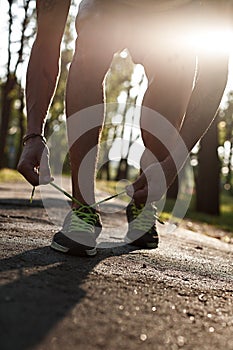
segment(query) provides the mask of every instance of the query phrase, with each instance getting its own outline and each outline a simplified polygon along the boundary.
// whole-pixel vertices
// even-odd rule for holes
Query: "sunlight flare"
[[[232,41],[233,43],[233,30],[228,28],[215,28],[217,27],[212,28],[206,27],[208,28],[198,30],[190,34],[189,39],[190,43],[197,51],[201,53],[216,54],[224,54],[233,52]]]

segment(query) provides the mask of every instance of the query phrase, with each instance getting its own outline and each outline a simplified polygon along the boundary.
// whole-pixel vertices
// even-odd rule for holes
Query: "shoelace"
[[[74,202],[79,205],[82,205],[82,203],[72,196],[67,192],[63,189],[53,182],[48,183],[55,188],[69,198]],[[124,194],[126,194],[126,190],[125,190],[121,192],[106,198],[97,202],[96,202],[88,206],[94,208],[98,206],[98,205]],[[33,186],[30,199],[30,204],[32,203],[35,192],[35,186]]]
[[[154,224],[156,217],[152,212],[151,208],[147,208],[146,206],[142,205],[141,204],[138,208],[134,203],[131,208],[133,216],[133,220],[131,223],[134,229],[136,229],[142,231],[146,231],[150,233],[152,232],[152,228]],[[140,214],[140,218],[139,216]]]
[[[98,220],[99,219],[98,214],[94,213],[88,206],[82,206],[82,207],[75,209],[72,210],[70,223],[69,228],[70,231],[80,231],[93,232],[93,226],[95,226]]]

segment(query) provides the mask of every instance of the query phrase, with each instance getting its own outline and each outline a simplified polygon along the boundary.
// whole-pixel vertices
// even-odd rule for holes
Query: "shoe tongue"
[[[81,213],[95,214],[96,213],[95,209],[89,206],[82,206],[84,207],[80,207],[77,209],[76,210]]]
[[[136,205],[135,203],[136,208],[141,210],[142,209],[146,206],[143,204],[138,204]]]

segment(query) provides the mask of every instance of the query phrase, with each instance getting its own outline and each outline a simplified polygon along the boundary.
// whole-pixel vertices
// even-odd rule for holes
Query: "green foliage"
[[[124,50],[125,55],[122,55],[119,51],[115,54],[108,73],[105,81],[106,103],[116,102],[119,95],[121,91],[127,91],[130,86],[131,77],[134,69],[134,65],[130,55],[128,51]]]
[[[53,174],[60,173],[61,171],[65,173],[69,173],[69,161],[67,145],[66,129],[65,120],[65,112],[64,108],[66,84],[68,74],[69,64],[71,63],[73,55],[73,49],[71,48],[71,44],[73,41],[73,33],[71,27],[75,20],[74,15],[71,11],[68,17],[63,38],[62,45],[61,57],[60,66],[60,75],[59,80],[53,100],[49,111],[49,115],[47,120],[46,125],[45,133],[52,151],[50,157],[51,169]]]
[[[18,148],[20,147],[21,137],[25,126],[26,116],[20,119],[20,114],[22,117],[22,110],[19,109],[23,107],[20,99],[23,89],[21,82],[21,77],[22,65],[29,53],[36,27],[35,23],[36,19],[35,14],[35,0],[27,1],[21,2],[9,1],[9,4],[13,4],[14,26],[13,31],[16,27],[16,32],[12,37],[15,41],[15,34],[17,34],[17,39],[20,43],[20,37],[23,32],[22,27],[26,26],[26,35],[23,41],[23,51],[13,50],[15,43],[10,45],[10,64],[5,65],[10,69],[4,76],[0,77],[0,87],[2,91],[6,78],[12,74],[16,74],[17,78],[17,82],[10,92],[9,96],[13,101],[10,113],[6,150],[8,161],[8,166],[11,166],[12,149],[14,152],[14,159]],[[129,103],[135,103],[135,98],[130,96],[130,91],[132,87],[132,76],[135,66],[129,53],[126,50],[123,55],[118,51],[114,56],[110,69],[105,82],[107,107],[106,110],[106,123],[102,135],[101,141],[105,145],[100,154],[100,164],[108,160],[109,151],[115,138],[119,137],[123,138],[125,117],[127,112],[127,107],[122,113],[122,123],[113,123],[113,117],[118,114],[118,107],[117,100],[122,91],[126,93]],[[69,160],[67,154],[67,145],[64,112],[64,96],[68,71],[68,67],[72,59],[73,51],[71,47],[73,40],[73,35],[72,26],[74,25],[76,13],[71,11],[68,19],[63,41],[62,45],[61,64],[61,73],[55,96],[52,103],[46,128],[46,132],[47,136],[54,134],[54,139],[49,140],[52,149],[51,156],[52,172],[58,171],[57,166],[65,160],[63,171],[69,172]],[[232,152],[228,153],[226,141],[231,145],[229,149],[232,149],[233,141],[233,91],[229,96],[228,104],[225,109],[221,110],[219,114],[220,119],[219,128],[220,144],[222,152],[221,159],[223,169],[228,171],[222,177],[223,188],[231,189],[227,194],[233,193],[232,189],[233,185],[232,172]],[[22,16],[17,13],[17,9],[27,4],[29,2],[28,15],[26,21],[22,23]],[[222,203],[221,207],[222,215],[227,212],[226,207]],[[3,106],[2,95],[0,97],[0,106]],[[132,138],[129,143],[129,148],[134,140]],[[22,7],[19,12],[22,14]],[[229,212],[229,221],[230,219],[230,210]]]
[[[18,172],[15,170],[10,169],[6,168],[0,170],[0,183],[11,182],[24,182],[26,181],[22,175]]]
[[[233,197],[229,195],[226,191],[222,191],[220,198],[220,210],[221,214],[218,216],[210,215],[198,212],[195,209],[195,196],[194,194],[190,205],[184,219],[188,219],[195,223],[209,224],[210,225],[221,230],[227,231],[233,233],[233,214],[232,216],[233,208]],[[161,215],[161,218],[165,221],[170,219],[171,215],[175,202],[175,201],[167,198],[165,206]],[[179,218],[173,218],[173,220],[179,222]]]
[[[127,159],[132,145],[139,137],[138,132],[133,131],[132,123],[133,125],[137,114],[135,111],[137,94],[131,92],[136,88],[139,92],[139,87],[142,82],[144,76],[142,70],[140,81],[133,80],[133,76],[136,66],[132,60],[130,53],[126,48],[125,50],[115,53],[109,70],[105,80],[106,111],[104,128],[102,133],[101,142],[102,145],[99,160],[100,164],[106,164],[108,161],[108,167],[104,166],[103,169],[108,172],[107,178],[126,178],[131,176],[133,168],[129,166]],[[120,147],[119,145],[117,155],[121,160],[119,161],[118,168],[111,163],[109,156],[111,149],[114,149],[114,143],[119,141]],[[102,169],[98,174],[99,178],[103,176]],[[123,142],[125,140],[126,141],[123,148]]]
[[[233,91],[228,94],[228,100],[227,104],[225,108],[219,112],[219,135],[220,143],[219,152],[221,160],[222,166],[222,177],[223,187],[228,190],[233,195],[233,181],[232,177],[233,145]]]
[[[219,111],[219,121],[220,121],[219,125],[220,145],[223,145],[226,140],[230,141],[232,139],[233,135],[233,91],[231,91],[228,95],[228,100],[225,108]]]
[[[189,208],[184,218],[186,220],[190,220],[195,223],[208,224],[216,228],[230,232],[231,232],[233,236],[233,214],[232,216],[233,208],[233,197],[229,195],[226,191],[222,191],[221,196],[221,205],[220,203],[221,215],[219,216],[209,215],[201,213],[195,211],[195,195],[193,195],[191,203]],[[112,195],[116,194],[116,189],[118,185],[118,181],[97,181],[97,189],[98,189]],[[163,221],[167,221],[171,219],[171,215],[173,208],[175,204],[175,200],[171,199],[166,199],[166,203],[160,216]],[[120,198],[128,202],[130,197],[127,196]],[[179,222],[181,220],[178,218],[172,218],[175,222]]]
[[[21,81],[22,77],[22,67],[29,52],[30,40],[34,37],[35,31],[33,27],[35,28],[35,1],[31,0],[27,0],[19,3],[15,1],[8,1],[7,26],[8,30],[7,37],[8,35],[7,49],[8,55],[5,64],[5,73],[2,78],[1,87],[1,100],[0,111],[1,123],[0,128],[1,128],[0,151],[1,155],[0,164],[0,168],[6,166],[11,167],[15,167],[17,163],[21,146],[21,141],[24,131],[25,122],[24,109],[24,102],[22,96],[22,92],[23,90]]]
[[[64,108],[65,94],[66,84],[68,73],[69,64],[71,63],[73,55],[73,51],[70,46],[71,42],[73,41],[73,37],[71,29],[71,26],[74,20],[72,13],[68,17],[66,26],[63,38],[62,47],[60,66],[60,75],[59,80],[53,100],[49,111],[49,115],[47,120],[45,133],[47,138],[56,130],[57,126],[64,122]]]

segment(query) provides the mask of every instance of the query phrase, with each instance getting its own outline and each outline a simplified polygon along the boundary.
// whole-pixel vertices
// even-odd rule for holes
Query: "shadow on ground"
[[[124,247],[100,250],[98,256],[91,258],[67,257],[53,251],[48,247],[36,248],[9,258],[0,260],[0,273],[7,272],[10,276],[12,282],[4,284],[0,289],[1,311],[1,349],[11,349],[24,350],[29,349],[41,342],[53,327],[66,316],[73,307],[82,300],[85,294],[82,288],[82,284],[93,269],[100,261],[112,255],[119,256],[133,250],[132,248]]]
[[[143,349],[156,349],[155,344],[160,344],[157,350],[172,349],[178,350],[180,335],[190,346],[185,349],[232,349],[232,278],[231,249],[204,237],[192,236],[187,237],[185,232],[161,235],[161,245],[154,251],[135,251],[134,247],[124,246],[102,249],[98,249],[98,255],[92,258],[67,256],[51,250],[48,245],[52,236],[53,227],[50,223],[43,208],[35,201],[33,207],[25,206],[24,201],[16,200],[6,202],[0,201],[0,228],[2,239],[2,247],[0,265],[1,280],[0,285],[0,350],[57,349]],[[118,215],[116,222],[110,224],[122,231],[123,215]],[[140,335],[149,335],[145,344]],[[211,329],[218,330],[209,337]]]

